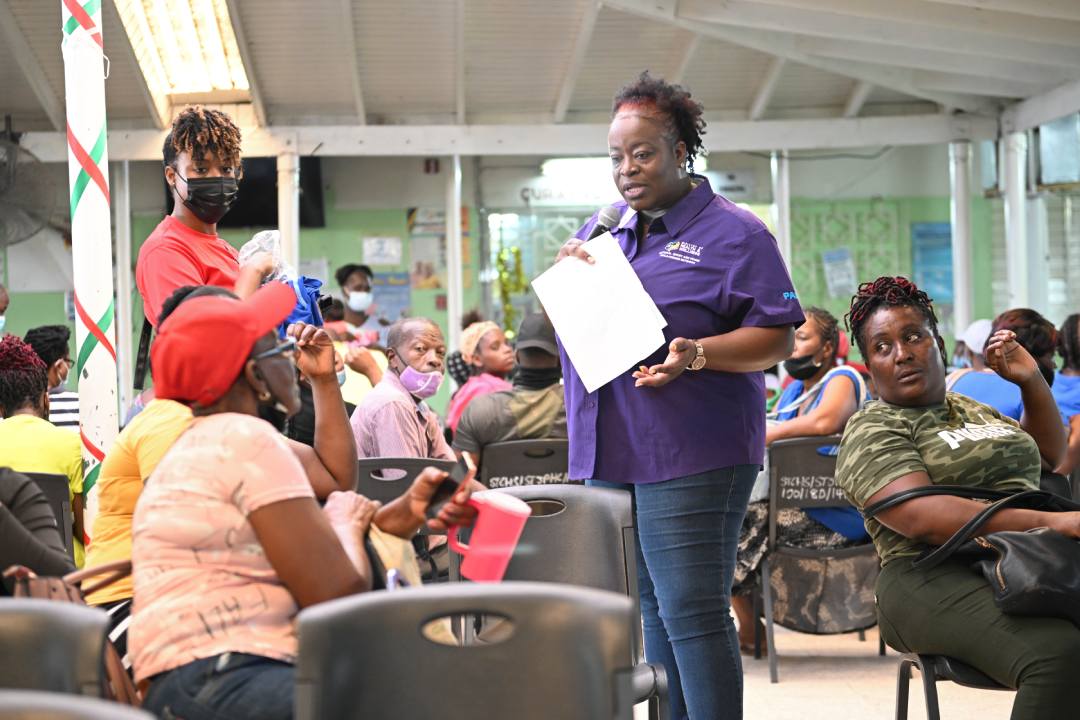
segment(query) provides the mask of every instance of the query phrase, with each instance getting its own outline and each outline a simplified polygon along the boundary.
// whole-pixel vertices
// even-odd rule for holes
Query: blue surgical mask
[[[337,374],[337,378],[339,386],[343,386],[347,379],[347,372],[344,368],[339,372]]]

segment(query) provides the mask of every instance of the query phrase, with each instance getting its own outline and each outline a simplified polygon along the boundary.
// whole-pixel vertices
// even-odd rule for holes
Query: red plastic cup
[[[478,513],[473,526],[469,545],[463,545],[457,541],[458,526],[449,527],[447,540],[450,548],[462,556],[460,571],[462,576],[477,582],[500,582],[504,576],[526,522],[532,511],[527,503],[511,495],[491,490],[474,493],[468,502],[476,508]]]

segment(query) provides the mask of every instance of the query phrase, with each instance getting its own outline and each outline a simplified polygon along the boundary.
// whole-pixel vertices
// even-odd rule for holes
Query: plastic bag
[[[272,272],[264,281],[277,280],[291,281],[297,279],[297,270],[284,261],[279,230],[265,230],[255,234],[252,239],[243,245],[239,252],[239,263],[241,267],[247,264],[256,253],[267,252],[272,256],[274,263],[274,268]]]

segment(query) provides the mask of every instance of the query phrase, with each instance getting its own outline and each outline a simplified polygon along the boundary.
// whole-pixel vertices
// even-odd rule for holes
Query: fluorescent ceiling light
[[[611,178],[611,160],[607,157],[565,157],[546,160],[541,165],[541,176],[558,180],[579,182],[584,179]]]
[[[249,91],[250,87],[230,18],[226,0],[115,0],[115,4],[149,88],[154,95],[183,96],[186,101],[192,96],[206,95],[206,101],[211,102],[224,93],[235,97],[237,91]]]

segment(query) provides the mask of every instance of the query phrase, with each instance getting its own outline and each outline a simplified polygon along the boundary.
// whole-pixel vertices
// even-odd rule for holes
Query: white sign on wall
[[[363,258],[365,263],[372,266],[383,265],[398,266],[402,261],[402,242],[400,237],[364,237],[362,242],[363,248]]]

